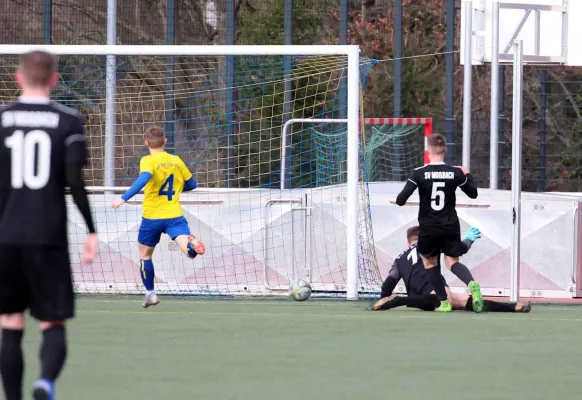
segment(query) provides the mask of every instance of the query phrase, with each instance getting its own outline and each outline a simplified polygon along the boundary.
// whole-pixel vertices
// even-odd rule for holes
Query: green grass
[[[308,301],[300,304],[293,301],[164,299],[158,307],[142,310],[138,299],[110,299],[89,298],[78,300],[78,315],[69,328],[70,350],[68,362],[57,388],[58,399],[166,400],[181,399],[258,399],[281,400],[302,398],[309,399],[398,399],[497,400],[510,399],[539,400],[577,398],[579,393],[582,353],[582,307],[535,307],[530,314],[476,314],[461,312],[442,314],[401,309],[382,312],[365,311],[367,303],[340,301]],[[37,348],[40,338],[36,328],[30,325],[25,340],[27,368],[26,391],[38,374]]]

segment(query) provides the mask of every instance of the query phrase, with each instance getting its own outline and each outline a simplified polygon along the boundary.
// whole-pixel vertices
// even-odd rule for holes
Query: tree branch
[[[582,120],[582,114],[578,105],[570,92],[562,80],[550,69],[547,69],[548,72],[552,77],[560,86],[566,95],[567,98],[575,112],[578,119],[578,120]]]

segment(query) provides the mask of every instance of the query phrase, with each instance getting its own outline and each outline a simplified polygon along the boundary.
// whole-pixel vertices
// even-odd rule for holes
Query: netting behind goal
[[[406,180],[411,170],[428,162],[428,154],[426,148],[426,138],[432,134],[432,118],[366,118],[361,120],[360,144],[360,179],[362,183],[360,190],[360,220],[359,225],[360,245],[360,254],[372,254],[369,258],[359,258],[359,293],[377,293],[383,280],[386,276],[391,263],[385,263],[386,259],[377,260],[376,256],[368,182],[376,183]],[[308,123],[317,138],[317,149],[314,159],[317,166],[318,182],[328,185],[340,185],[345,183],[346,155],[345,124],[331,123]],[[379,205],[385,205],[381,200]],[[401,251],[397,249],[395,254]]]
[[[404,181],[408,176],[411,169],[428,162],[425,140],[432,132],[432,118],[365,118],[362,125],[364,133],[362,138],[361,153],[362,170],[365,175],[365,182]],[[332,184],[343,183],[344,174],[347,163],[345,151],[345,125],[340,129],[333,129],[336,123],[312,124],[311,128],[317,139],[317,150],[314,157],[316,164],[317,179],[319,183]]]
[[[181,156],[197,180],[199,189],[181,196],[184,213],[192,230],[206,245],[206,255],[191,260],[182,255],[173,242],[164,236],[154,254],[157,290],[167,294],[234,295],[264,295],[286,293],[291,280],[299,275],[311,281],[315,290],[324,293],[343,293],[346,289],[346,255],[348,246],[358,246],[359,291],[377,291],[382,279],[376,260],[367,187],[369,181],[404,180],[409,169],[422,164],[426,123],[391,120],[366,120],[362,132],[358,244],[346,241],[347,199],[347,131],[345,123],[291,123],[284,158],[282,148],[283,127],[290,119],[346,119],[346,100],[347,56],[288,57],[274,56],[163,57],[159,56],[118,56],[115,78],[115,124],[107,127],[106,58],[99,56],[61,56],[60,61],[61,80],[53,96],[61,103],[79,110],[84,118],[91,162],[86,171],[87,183],[92,186],[92,202],[100,238],[100,255],[92,265],[80,265],[80,255],[86,230],[81,217],[71,202],[69,210],[69,234],[76,289],[82,293],[138,293],[142,291],[137,243],[143,197],[139,195],[119,210],[110,209],[110,203],[121,191],[114,195],[105,192],[107,132],[115,131],[113,169],[116,187],[128,187],[139,174],[139,159],[147,154],[142,133],[151,125],[164,126],[168,139],[167,151]],[[0,100],[4,103],[18,94],[13,78],[17,57],[5,56],[0,61]],[[363,82],[374,61],[361,58],[360,73]]]

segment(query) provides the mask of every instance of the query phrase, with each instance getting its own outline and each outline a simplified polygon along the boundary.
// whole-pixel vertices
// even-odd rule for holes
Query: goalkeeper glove
[[[473,244],[477,239],[481,238],[481,233],[479,229],[475,227],[471,227],[468,231],[463,234],[462,239],[471,241]]]

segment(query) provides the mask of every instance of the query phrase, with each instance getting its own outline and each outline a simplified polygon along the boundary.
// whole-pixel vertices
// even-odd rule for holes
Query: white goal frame
[[[347,300],[358,300],[358,219],[359,135],[360,79],[359,59],[360,50],[358,45],[227,45],[206,46],[198,45],[8,45],[0,45],[0,55],[18,55],[33,51],[46,51],[56,55],[81,55],[108,56],[107,63],[115,62],[114,56],[276,56],[303,56],[340,55],[347,56],[347,133],[347,227],[346,231],[347,253]],[[113,162],[114,149],[115,143],[113,130],[106,123],[105,132],[105,157],[111,159],[104,162]],[[107,103],[109,105],[107,115],[114,114],[114,99],[109,95],[114,92],[115,80],[107,73],[105,85],[107,89],[113,87],[112,91],[108,90]]]

